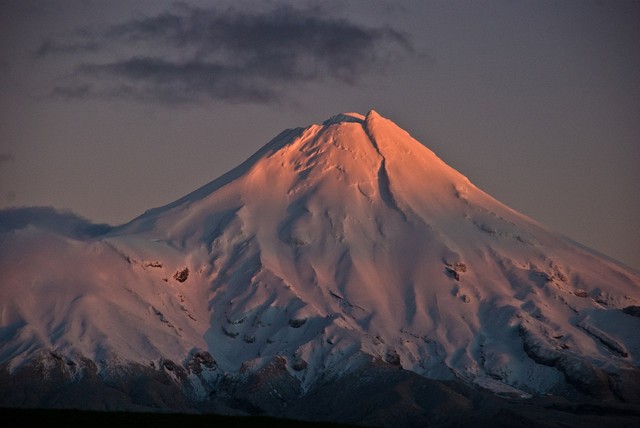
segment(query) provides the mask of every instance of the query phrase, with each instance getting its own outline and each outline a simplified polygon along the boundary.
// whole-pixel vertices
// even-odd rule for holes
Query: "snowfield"
[[[295,380],[301,397],[330,382],[376,364],[405,369],[432,380],[460,380],[519,400],[542,395],[586,396],[640,403],[640,318],[629,307],[640,306],[640,274],[561,235],[495,200],[389,120],[371,110],[366,116],[346,112],[317,125],[284,131],[239,167],[177,201],[153,210],[97,238],[74,239],[32,226],[0,234],[0,359],[6,378],[31,365],[59,363],[68,378],[81,378],[90,365],[102,380],[126,366],[166,372],[192,399],[206,402],[223,382],[269,371]]]

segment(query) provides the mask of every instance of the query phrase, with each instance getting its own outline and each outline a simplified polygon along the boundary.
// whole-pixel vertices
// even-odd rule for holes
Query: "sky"
[[[640,1],[381,1],[181,1],[3,0],[0,4],[0,209],[37,207],[37,214],[79,215],[93,223],[121,224],[152,208],[172,202],[238,165],[284,129],[319,123],[338,112],[366,112],[372,108],[399,125],[478,186],[502,202],[589,247],[640,270]]]

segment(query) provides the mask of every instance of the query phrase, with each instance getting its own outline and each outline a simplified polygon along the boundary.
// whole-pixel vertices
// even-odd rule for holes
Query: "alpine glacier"
[[[237,168],[179,200],[148,212],[100,237],[79,240],[32,226],[0,233],[0,405],[108,408],[207,408],[219,411],[289,415],[283,408],[335,382],[393,368],[431,380],[457,382],[472,389],[518,399],[549,396],[640,404],[640,273],[579,244],[496,201],[389,120],[372,110],[366,115],[342,113],[320,124],[284,131]],[[19,386],[18,379],[32,386],[42,382],[40,375],[73,384],[91,378],[105,397],[95,401],[60,392],[53,381],[41,393]],[[140,387],[113,387],[128,397],[125,401],[103,391],[137,374],[157,380]],[[182,391],[181,405],[151,396],[159,384]],[[268,397],[276,396],[280,412],[272,410]],[[241,391],[238,387],[250,379],[261,379]]]

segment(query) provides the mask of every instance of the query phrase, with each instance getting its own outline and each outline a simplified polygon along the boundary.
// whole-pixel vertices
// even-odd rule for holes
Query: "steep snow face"
[[[566,383],[591,385],[591,369],[617,376],[640,365],[640,319],[620,310],[640,303],[640,275],[575,243],[492,199],[392,122],[371,111],[365,116],[348,112],[307,128],[285,131],[238,168],[170,205],[150,211],[101,239],[88,242],[72,240],[29,229],[6,235],[1,245],[0,270],[4,279],[0,297],[3,330],[0,345],[0,361],[20,361],[46,348],[71,358],[80,355],[101,362],[113,359],[143,363],[171,359],[185,365],[196,352],[209,351],[222,370],[233,372],[261,367],[278,355],[286,358],[288,370],[308,389],[318,378],[340,374],[373,357],[433,378],[461,378],[487,386],[498,381],[534,393],[550,391]]]

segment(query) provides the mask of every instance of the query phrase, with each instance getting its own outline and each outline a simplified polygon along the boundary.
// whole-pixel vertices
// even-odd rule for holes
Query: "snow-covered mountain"
[[[18,386],[25,378],[30,386],[44,378],[73,384],[91,379],[92,388],[111,398],[85,401],[90,408],[118,408],[123,403],[179,409],[214,402],[214,409],[251,411],[252,406],[270,414],[308,396],[359,373],[385,373],[391,367],[406,369],[408,376],[454,382],[512,397],[555,395],[598,398],[640,404],[640,274],[553,231],[493,199],[389,120],[371,110],[366,116],[345,112],[317,125],[284,131],[236,169],[169,205],[152,210],[98,238],[77,240],[33,226],[0,234],[0,387],[3,406],[79,405],[83,401],[48,381],[46,392],[37,393]],[[114,398],[113,385],[134,378],[156,379],[147,386],[115,388],[128,399]],[[184,396],[179,405],[148,390],[177,387]]]

